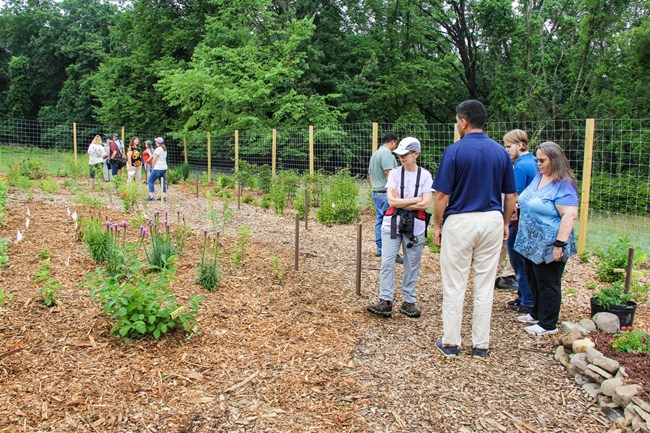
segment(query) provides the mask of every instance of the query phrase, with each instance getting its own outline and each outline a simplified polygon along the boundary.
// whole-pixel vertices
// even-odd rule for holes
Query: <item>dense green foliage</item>
[[[650,334],[643,330],[633,330],[629,329],[615,335],[610,344],[617,352],[638,353],[645,353],[650,354]]]
[[[623,236],[603,250],[596,251],[599,258],[600,265],[597,273],[600,280],[604,282],[612,282],[623,281],[625,278],[625,269],[627,265],[628,255],[629,248],[635,248],[636,252],[632,264],[637,265],[646,261],[648,257],[632,244],[628,236]]]
[[[360,188],[357,180],[350,175],[349,171],[342,169],[339,173],[324,180],[322,198],[322,202],[317,212],[317,218],[320,223],[327,224],[347,224],[358,221],[360,216],[359,195]]]
[[[0,116],[67,122],[96,122],[133,128],[183,132],[193,145],[192,131],[231,132],[233,128],[245,129],[374,121],[394,124],[452,122],[454,107],[460,100],[470,97],[485,100],[492,117],[516,119],[607,117],[647,117],[650,113],[650,88],[645,81],[650,67],[650,19],[647,1],[578,0],[537,2],[432,0],[399,1],[299,0],[138,0],[119,4],[105,0],[44,0],[37,2],[3,2],[0,13]]]

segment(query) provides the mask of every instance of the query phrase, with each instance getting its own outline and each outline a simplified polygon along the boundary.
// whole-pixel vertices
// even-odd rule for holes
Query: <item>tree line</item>
[[[649,118],[650,26],[648,0],[406,0],[136,0],[132,2],[93,0],[18,0],[0,5],[0,117],[118,125],[144,130],[231,132],[237,130],[303,125],[331,125],[372,121],[397,125],[452,122],[457,102],[476,97],[487,105],[491,119],[525,120],[586,118]]]

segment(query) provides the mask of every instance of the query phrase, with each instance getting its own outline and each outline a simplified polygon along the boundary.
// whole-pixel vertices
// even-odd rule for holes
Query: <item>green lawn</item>
[[[587,251],[594,251],[600,248],[605,248],[609,245],[616,242],[622,235],[628,235],[631,243],[641,250],[643,253],[650,254],[650,217],[639,216],[590,212],[587,228]],[[575,227],[576,235],[578,230],[578,222]]]
[[[47,171],[52,174],[56,174],[61,169],[68,169],[69,164],[72,164],[73,152],[65,152],[54,150],[50,150],[34,147],[20,147],[0,145],[0,172],[6,174],[10,164],[24,159],[35,158],[41,159],[45,162]],[[78,155],[78,165],[87,164],[87,156],[82,153]]]

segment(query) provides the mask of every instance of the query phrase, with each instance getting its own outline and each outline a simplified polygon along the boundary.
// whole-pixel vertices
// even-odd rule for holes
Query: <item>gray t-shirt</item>
[[[372,191],[381,191],[385,190],[386,183],[387,179],[384,170],[391,170],[397,166],[397,163],[391,151],[386,146],[382,145],[371,157],[369,165],[369,173],[372,177]]]

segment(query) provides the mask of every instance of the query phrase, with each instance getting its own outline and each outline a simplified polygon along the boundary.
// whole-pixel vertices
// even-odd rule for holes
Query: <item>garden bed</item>
[[[470,358],[466,349],[459,359],[442,359],[433,346],[441,331],[441,291],[437,254],[425,251],[418,291],[423,317],[415,321],[399,315],[385,321],[366,314],[365,305],[376,299],[379,259],[374,257],[373,216],[364,213],[362,298],[354,296],[356,231],[354,225],[326,227],[309,220],[309,229],[301,234],[300,270],[293,273],[293,216],[288,210],[284,218],[244,203],[236,213],[223,238],[223,282],[213,294],[205,291],[196,282],[203,229],[208,229],[206,199],[195,197],[194,185],[172,189],[166,209],[182,212],[194,232],[177,264],[177,280],[170,285],[178,299],[185,304],[193,293],[206,298],[200,306],[198,335],[181,332],[126,343],[108,334],[113,323],[102,313],[99,304],[79,284],[96,266],[75,234],[67,209],[75,210],[83,217],[93,212],[78,208],[65,188],[56,194],[27,196],[13,190],[8,209],[8,224],[0,233],[13,240],[19,228],[25,239],[9,247],[9,264],[0,275],[0,287],[12,293],[15,299],[0,309],[0,431],[148,431],[155,432],[206,431],[352,431],[367,432],[550,431],[601,432],[611,424],[552,357],[552,339],[529,336],[504,305],[514,293],[499,291],[495,294],[491,351],[486,363]],[[585,287],[595,276],[593,264],[570,260],[565,276],[562,319],[576,321],[588,315],[591,292]],[[63,285],[55,307],[46,308],[31,281],[39,262],[37,250],[46,247],[52,250],[52,273]],[[251,227],[248,257],[242,268],[235,268],[229,259],[238,229],[245,224]],[[103,193],[107,208],[102,215],[118,222],[132,218],[120,212],[118,202]],[[647,304],[640,304],[634,326],[649,328],[650,318]],[[468,292],[463,337],[470,338],[471,296]],[[280,257],[285,276],[279,279],[270,257]],[[159,202],[148,205],[147,214],[163,209]],[[31,214],[30,228],[24,230],[27,208]]]

